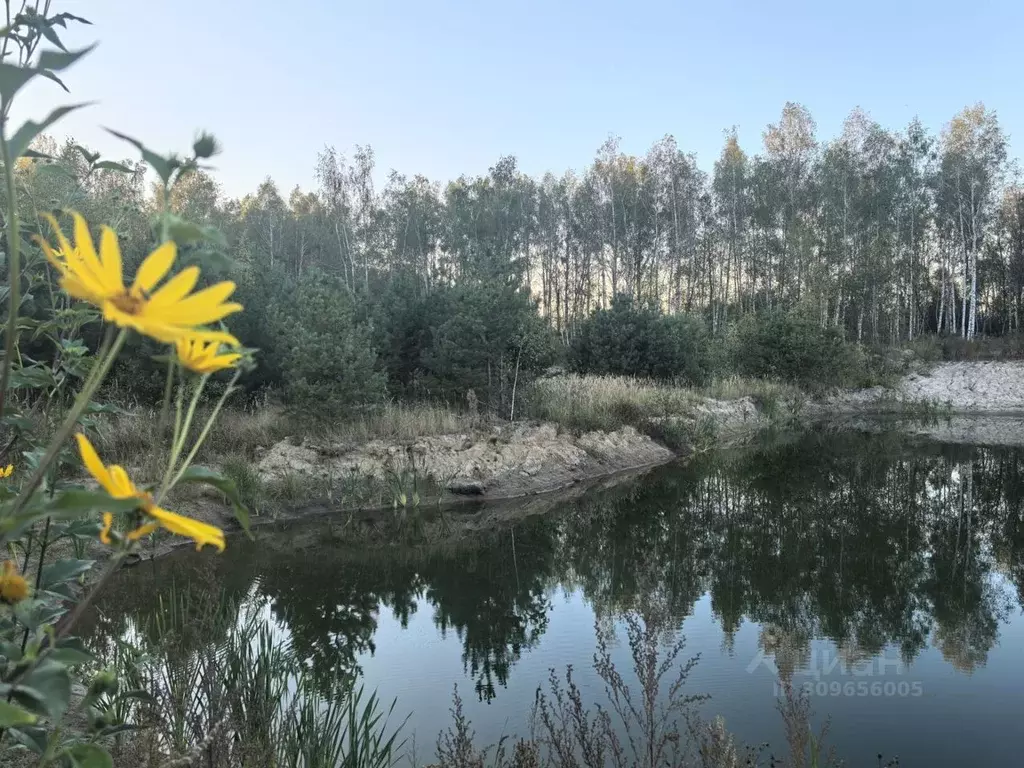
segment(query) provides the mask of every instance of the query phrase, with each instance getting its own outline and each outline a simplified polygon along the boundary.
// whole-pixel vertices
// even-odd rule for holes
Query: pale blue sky
[[[723,129],[737,124],[744,148],[758,150],[764,125],[777,119],[786,99],[805,103],[817,121],[819,139],[833,136],[850,110],[859,105],[887,127],[902,127],[916,114],[935,132],[961,107],[979,100],[996,110],[1011,139],[1024,131],[1020,46],[1024,6],[1019,0],[978,0],[956,4],[943,0],[707,0],[700,2],[653,0],[386,1],[97,0],[58,4],[95,22],[65,37],[70,44],[100,40],[99,49],[66,73],[72,99],[102,102],[64,121],[54,133],[68,133],[108,155],[129,156],[98,127],[105,124],[140,138],[156,149],[188,148],[197,128],[212,129],[226,149],[215,161],[226,193],[241,196],[270,174],[285,193],[296,184],[313,187],[315,156],[328,143],[347,153],[355,143],[370,143],[376,151],[382,181],[388,168],[439,179],[484,172],[502,154],[516,154],[523,170],[531,174],[585,167],[609,133],[621,136],[624,151],[640,153],[668,132],[708,170],[721,148]],[[39,116],[68,98],[53,84],[43,80],[30,88],[14,117]]]

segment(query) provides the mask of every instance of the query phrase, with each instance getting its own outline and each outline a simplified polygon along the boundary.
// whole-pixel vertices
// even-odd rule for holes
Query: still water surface
[[[546,513],[507,520],[482,532],[467,532],[455,512],[440,518],[426,510],[389,528],[406,543],[380,552],[351,543],[351,530],[319,522],[252,543],[234,540],[221,557],[185,552],[127,571],[101,608],[97,632],[123,632],[125,615],[152,612],[162,591],[223,589],[231,596],[262,602],[295,647],[320,671],[350,670],[405,717],[421,764],[429,761],[438,732],[448,727],[452,689],[457,685],[481,746],[508,734],[527,735],[536,689],[569,664],[590,702],[602,702],[603,685],[591,668],[597,625],[618,632],[613,656],[624,671],[630,664],[621,622],[625,611],[656,605],[687,638],[683,656],[700,655],[687,690],[712,695],[702,711],[721,715],[740,739],[783,751],[783,725],[775,709],[779,678],[809,690],[817,721],[832,716],[831,741],[848,764],[875,765],[875,754],[899,755],[903,765],[1020,764],[1024,713],[1024,449],[942,445],[892,435],[814,433],[761,448],[664,467],[622,486],[589,493]]]

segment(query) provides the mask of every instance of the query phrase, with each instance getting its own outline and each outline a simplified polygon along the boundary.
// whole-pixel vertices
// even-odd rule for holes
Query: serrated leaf
[[[32,367],[14,369],[10,373],[8,384],[8,389],[28,389],[51,388],[56,387],[56,382],[50,369],[43,366],[30,366]]]
[[[9,150],[13,158],[21,157],[32,141],[44,130],[70,112],[92,103],[86,102],[61,107],[54,110],[40,123],[30,120],[24,123],[9,140]]]
[[[69,747],[64,753],[69,759],[74,768],[113,768],[112,758],[104,748],[94,743],[81,743]]]
[[[34,724],[38,720],[37,716],[12,703],[0,699],[0,727],[5,728],[17,727]]]
[[[189,466],[178,482],[201,483],[214,487],[225,495],[231,503],[237,520],[245,532],[250,535],[250,518],[248,510],[242,503],[234,481],[209,468],[200,466]]]
[[[70,559],[58,561],[42,568],[40,584],[42,588],[48,589],[73,579],[80,575],[89,571],[93,565],[95,561],[91,560],[83,560]]]

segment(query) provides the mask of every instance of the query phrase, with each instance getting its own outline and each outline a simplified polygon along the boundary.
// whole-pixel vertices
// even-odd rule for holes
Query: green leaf
[[[38,594],[34,597],[23,601],[14,606],[14,614],[20,623],[31,630],[36,630],[45,625],[52,624],[67,611],[62,601],[53,601],[47,598],[43,598]]]
[[[69,559],[56,562],[44,567],[42,571],[40,584],[42,588],[47,589],[71,580],[91,569],[95,561],[91,560],[83,560]]]
[[[37,716],[12,703],[0,699],[0,727],[4,728],[8,728],[34,724],[38,720]]]
[[[37,754],[43,754],[46,749],[49,735],[46,729],[36,726],[21,727],[11,728],[8,732],[14,740],[18,742],[28,749]]]
[[[178,482],[202,483],[216,488],[227,496],[232,505],[236,519],[246,533],[250,534],[250,518],[248,510],[242,503],[234,481],[209,468],[200,466],[189,466]]]
[[[84,646],[81,640],[75,637],[59,640],[57,646],[48,652],[47,657],[70,666],[92,662],[95,658]]]
[[[0,62],[0,97],[5,101],[10,101],[17,92],[34,77],[38,74],[38,70],[30,67],[19,67],[11,64]]]
[[[59,48],[62,52],[67,52],[67,48],[53,29],[50,23],[46,23],[45,20],[38,27],[43,36],[51,43]]]
[[[14,134],[9,141],[9,149],[13,158],[21,157],[32,141],[43,131],[70,112],[93,103],[86,102],[77,104],[60,107],[52,111],[40,124],[30,120],[25,122]]]
[[[60,51],[42,51],[35,67],[21,67],[5,63],[0,63],[0,97],[5,101],[10,101],[16,93],[36,75],[42,75],[54,80],[63,85],[53,72],[65,69],[94,48],[95,44],[82,50],[70,52]]]
[[[111,757],[104,748],[94,743],[80,743],[68,748],[64,753],[70,760],[72,765],[76,768],[113,768],[113,762]]]
[[[128,699],[132,699],[153,704],[159,703],[152,693],[144,689],[133,689],[120,694],[116,697],[117,700]]]
[[[76,144],[71,147],[80,154],[85,161],[87,165],[91,166],[100,158],[100,153],[96,152],[95,153],[91,152],[82,146],[77,144]]]
[[[41,159],[54,160],[53,156],[32,149],[28,149],[23,152],[22,157],[33,159]]]
[[[79,59],[93,50],[97,44],[95,43],[85,48],[72,52],[45,50],[40,53],[36,66],[39,70],[53,70],[60,71],[67,68],[73,64]]]
[[[66,29],[66,21],[70,20],[91,26],[91,21],[79,16],[66,12],[58,13],[50,19],[53,24],[59,24]]]
[[[164,183],[168,183],[171,175],[177,166],[177,163],[172,162],[172,158],[166,158],[150,150],[146,147],[138,140],[112,129],[106,128],[109,133],[131,144],[140,150],[143,160],[153,168]]]
[[[56,720],[60,718],[68,706],[71,694],[71,681],[67,668],[59,662],[44,659],[35,666],[12,691],[12,697],[27,708]]]
[[[114,499],[104,491],[76,490],[63,491],[43,507],[44,514],[57,516],[65,518],[82,514],[93,510],[117,513],[132,511],[139,506],[139,500],[134,498],[122,499]]]
[[[51,500],[45,500],[41,494],[37,494],[27,508],[16,515],[4,514],[3,509],[10,506],[11,502],[0,505],[0,536],[4,540],[16,538],[34,523],[49,516],[55,519],[67,519],[81,516],[92,511],[108,511],[114,513],[128,512],[138,507],[138,499],[114,499],[102,491],[71,490],[62,492]],[[24,454],[30,466],[38,459],[39,451]]]
[[[134,173],[133,169],[121,163],[110,161],[101,161],[92,166],[94,170],[109,170],[127,173]]]
[[[56,387],[56,382],[50,369],[43,366],[33,366],[31,367],[14,369],[10,373],[8,384],[8,389],[29,389],[52,388]]]
[[[64,91],[69,93],[70,91],[61,79],[55,75],[52,71],[44,70],[39,72],[40,75],[58,84]]]

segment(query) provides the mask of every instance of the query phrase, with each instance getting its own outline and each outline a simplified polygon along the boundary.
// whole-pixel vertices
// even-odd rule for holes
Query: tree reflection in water
[[[281,532],[255,543],[235,540],[223,556],[185,553],[125,572],[100,605],[91,627],[96,639],[125,632],[127,617],[152,615],[172,583],[189,591],[222,590],[226,596],[264,602],[312,668],[329,681],[334,673],[357,674],[360,654],[373,653],[379,610],[390,610],[404,627],[420,605],[430,605],[439,632],[454,632],[462,643],[464,665],[482,699],[493,700],[519,658],[539,642],[547,627],[551,595],[558,590],[579,590],[601,620],[611,620],[645,600],[654,600],[679,623],[706,593],[728,644],[744,619],[759,623],[761,648],[774,654],[783,675],[806,665],[812,638],[831,638],[847,660],[867,659],[893,644],[909,663],[931,642],[956,669],[969,672],[984,664],[1003,620],[1024,597],[1024,453],[1020,449],[949,446],[886,435],[810,433],[794,441],[662,468],[630,484],[584,496],[547,515],[523,519],[482,533],[461,530],[457,512],[448,516],[442,542],[372,548],[336,540],[324,523],[310,523],[299,537]]]

